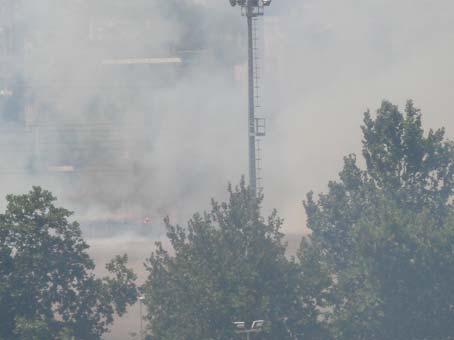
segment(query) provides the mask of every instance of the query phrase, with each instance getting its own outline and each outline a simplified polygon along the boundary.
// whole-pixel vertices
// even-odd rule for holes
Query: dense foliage
[[[364,117],[363,136],[363,154],[366,166],[365,170],[360,169],[353,154],[345,158],[345,163],[338,182],[330,182],[328,194],[321,194],[316,201],[310,192],[304,205],[308,216],[308,225],[313,233],[302,248],[301,252],[306,261],[315,261],[331,278],[331,306],[326,313],[330,318],[330,326],[334,337],[338,339],[450,339],[453,333],[454,305],[454,295],[451,288],[454,284],[454,250],[452,246],[454,238],[454,226],[452,204],[454,185],[454,144],[444,139],[444,130],[430,131],[425,136],[421,121],[421,112],[409,101],[403,114],[392,103],[384,102],[373,119],[368,111]]]
[[[112,277],[97,280],[92,272],[95,265],[87,253],[88,246],[82,238],[78,223],[67,221],[72,213],[65,209],[53,206],[55,199],[50,193],[36,186],[30,193],[23,195],[8,195],[6,212],[0,215],[0,339],[79,339],[84,340],[99,339],[113,321],[113,313],[123,314],[127,305],[134,303],[136,298],[135,274],[126,267],[127,256],[118,256],[107,265],[107,269],[112,273]]]
[[[172,225],[167,221],[167,234],[172,247],[171,251],[166,250],[158,242],[157,249],[147,261],[149,277],[144,287],[145,303],[148,308],[149,328],[153,339],[235,339],[241,337],[234,333],[233,321],[245,321],[249,326],[253,320],[267,320],[260,339],[290,339],[295,338],[318,339],[323,331],[317,321],[318,312],[313,307],[313,297],[302,296],[301,275],[299,264],[285,257],[286,245],[282,243],[281,220],[274,212],[265,222],[259,215],[259,201],[253,198],[243,182],[235,189],[229,188],[229,202],[219,204],[213,201],[211,211],[202,215],[197,214],[189,221],[187,229]]]

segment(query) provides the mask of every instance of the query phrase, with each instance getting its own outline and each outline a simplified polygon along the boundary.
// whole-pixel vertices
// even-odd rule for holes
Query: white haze
[[[237,8],[231,9],[227,2],[197,1],[198,6],[205,7],[201,17],[187,19],[191,26],[185,26],[173,17],[171,11],[157,11],[159,1],[133,1],[114,12],[108,1],[78,1],[24,0],[23,18],[29,32],[36,32],[42,36],[32,36],[35,46],[28,46],[36,62],[26,62],[27,92],[34,99],[38,121],[54,123],[64,136],[66,127],[114,122],[117,128],[108,131],[106,136],[92,136],[100,132],[81,133],[77,140],[86,148],[108,145],[111,169],[124,171],[124,175],[92,171],[77,176],[79,183],[60,174],[28,176],[12,171],[5,159],[2,194],[24,191],[33,184],[43,184],[64,200],[68,198],[70,208],[88,216],[105,215],[119,209],[160,218],[168,213],[186,217],[193,211],[206,208],[210,197],[223,199],[227,182],[236,183],[247,171],[246,98],[244,81],[230,81],[233,69],[221,61],[213,42],[218,42],[225,32],[244,32],[244,23]],[[431,2],[423,0],[379,1],[275,0],[265,20],[265,76],[262,81],[263,107],[261,113],[268,119],[267,136],[264,141],[264,180],[267,210],[276,206],[288,222],[285,228],[296,231],[305,226],[301,202],[308,190],[323,190],[328,180],[335,177],[340,168],[343,155],[360,150],[360,123],[364,110],[377,108],[383,98],[401,105],[410,97],[424,110],[426,127],[446,126],[449,134],[452,123],[449,101],[453,63],[451,56],[454,28],[450,22],[454,9],[450,1]],[[187,27],[197,27],[197,34],[204,35],[206,52],[171,85],[161,84],[167,75],[160,74],[157,79],[137,79],[136,88],[123,90],[125,72],[116,70],[110,74],[99,63],[103,58],[167,57],[176,53],[168,47],[185,37]],[[86,13],[94,13],[95,21],[113,17],[124,21],[124,31],[132,37],[126,46],[111,45],[85,51],[90,18]],[[135,144],[134,164],[128,164],[114,145],[125,140]],[[137,15],[149,18],[147,35],[128,31],[128,23],[134,22]],[[234,58],[245,55],[245,51],[222,50],[222,59]],[[55,113],[50,117],[45,105],[53,105]],[[104,100],[96,105],[96,96],[100,92]],[[118,112],[110,117],[109,104]],[[140,70],[131,72],[130,77],[140,76]],[[13,159],[18,164],[26,164],[27,160]],[[135,139],[137,135],[145,135],[146,141]],[[21,158],[22,152],[14,152],[14,158]],[[93,159],[102,158],[94,150]]]
[[[120,169],[122,173],[89,172],[67,179],[64,174],[28,175],[9,170],[8,163],[27,165],[22,149],[12,149],[17,143],[2,142],[3,157],[1,194],[25,192],[32,185],[41,185],[55,192],[63,204],[83,218],[94,219],[118,213],[136,216],[151,216],[157,226],[166,214],[183,223],[193,211],[207,210],[211,196],[220,200],[226,197],[227,182],[237,183],[242,174],[247,174],[247,106],[244,80],[232,80],[233,69],[225,60],[236,58],[245,63],[246,40],[230,44],[244,50],[221,50],[211,47],[227,30],[233,36],[246,30],[238,8],[231,8],[227,1],[209,0],[193,2],[205,7],[202,18],[187,18],[205,39],[207,51],[172,84],[163,86],[166,74],[147,82],[139,71],[131,74],[140,78],[134,90],[122,90],[122,72],[111,75],[89,60],[106,58],[165,57],[174,56],[170,46],[185,36],[185,26],[161,12],[149,10],[160,1],[122,1],[126,3],[146,3],[150,24],[147,35],[130,41],[128,46],[109,46],[87,56],[80,27],[89,24],[83,8],[89,3],[96,14],[109,8],[110,1],[71,1],[27,0],[24,18],[29,27],[37,26],[52,33],[41,37],[43,47],[27,72],[30,82],[37,86],[29,87],[42,113],[51,101],[59,115],[48,118],[60,126],[95,123],[112,119],[120,128],[109,130],[106,140],[136,143],[134,158],[137,165],[125,164],[124,156],[110,156],[113,169]],[[264,161],[265,213],[276,207],[286,221],[283,229],[290,234],[301,234],[305,229],[305,217],[301,201],[309,190],[324,191],[328,180],[335,179],[342,165],[342,156],[353,152],[360,155],[361,143],[360,127],[363,112],[369,108],[374,111],[384,98],[402,106],[411,97],[423,111],[425,129],[446,126],[448,138],[453,136],[454,116],[450,109],[453,89],[454,2],[447,0],[432,1],[424,0],[274,0],[265,20],[265,73],[262,83],[264,97],[261,112],[267,119],[267,136],[264,140]],[[134,263],[142,273],[141,262],[151,249],[150,242],[128,230],[124,238],[124,247],[120,246],[122,238],[116,237],[112,245],[104,239],[91,240],[93,254],[103,261],[120,250],[132,249]],[[116,324],[112,338],[124,339],[126,330],[135,330],[136,314]],[[109,100],[94,111],[93,97],[99,90]],[[88,146],[101,144],[95,135],[84,133],[79,136]],[[111,15],[134,21],[139,12],[124,10]],[[111,101],[121,114],[111,118],[107,106]],[[47,81],[53,82],[53,86],[38,86]],[[61,8],[62,3],[70,5],[68,10]],[[148,120],[143,124],[144,111]]]
[[[273,113],[265,148],[267,205],[277,206],[287,220],[286,230],[299,230],[304,223],[304,214],[300,206],[305,192],[312,190],[319,192],[325,190],[329,179],[335,179],[342,165],[342,156],[353,152],[360,155],[362,113],[369,108],[374,112],[384,98],[403,107],[406,100],[412,98],[424,112],[423,122],[426,129],[446,126],[448,137],[453,138],[454,118],[450,104],[453,88],[454,59],[452,58],[454,34],[452,19],[454,12],[454,3],[447,0],[438,1],[416,0],[376,0],[356,1],[311,0],[303,1],[282,0],[273,2],[273,11],[280,15],[281,34],[275,49],[280,64],[279,75],[280,110]]]

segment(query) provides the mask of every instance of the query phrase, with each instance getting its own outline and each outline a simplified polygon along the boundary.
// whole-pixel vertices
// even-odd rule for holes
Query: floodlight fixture
[[[263,327],[264,321],[265,320],[254,320],[252,324],[251,329],[253,329],[257,330]]]
[[[258,7],[270,6],[272,1],[273,0],[229,0],[230,3],[232,7],[235,7],[237,5],[243,7],[247,7],[251,8]]]
[[[245,322],[233,322],[236,327],[235,333],[240,334],[245,334],[247,340],[250,340],[251,334],[252,333],[258,333],[262,331],[262,327],[264,323],[264,320],[257,320],[253,321],[251,326],[250,328],[246,328],[245,326]]]
[[[245,322],[234,322],[234,326],[235,325],[237,329],[245,329]]]

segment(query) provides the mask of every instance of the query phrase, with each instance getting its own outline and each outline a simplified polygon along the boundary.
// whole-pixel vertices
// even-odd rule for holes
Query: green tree
[[[35,187],[26,195],[8,195],[6,212],[0,216],[0,338],[9,339],[72,339],[99,339],[113,321],[113,313],[124,314],[126,306],[136,302],[135,274],[126,267],[127,256],[118,256],[107,265],[107,269],[112,273],[112,277],[97,279],[92,272],[95,265],[87,253],[88,246],[82,238],[78,223],[67,220],[73,214],[66,209],[53,206],[55,199],[50,192]]]
[[[274,211],[266,221],[260,217],[259,208],[260,200],[252,198],[243,180],[238,188],[229,187],[229,200],[225,203],[212,202],[211,211],[202,215],[196,213],[185,228],[172,225],[166,219],[167,233],[172,249],[167,251],[162,244],[157,243],[157,249],[147,261],[148,279],[143,288],[148,314],[148,327],[153,339],[196,339],[200,340],[217,339],[235,339],[241,337],[234,333],[233,321],[244,321],[250,324],[254,320],[262,319],[266,321],[265,326],[260,338],[265,339],[293,339],[308,330],[314,334],[320,330],[317,319],[317,311],[311,309],[312,304],[305,304],[301,295],[301,274],[299,265],[294,261],[286,258],[286,245],[282,242],[283,235],[280,231],[282,221]]]
[[[374,119],[366,111],[363,127],[363,154],[367,168],[363,171],[357,164],[355,155],[346,156],[339,182],[330,182],[328,193],[319,195],[317,201],[310,192],[305,203],[309,229],[313,230],[309,240],[301,248],[301,257],[314,260],[331,275],[331,308],[327,309],[336,338],[343,339],[449,339],[452,333],[453,301],[449,286],[454,283],[451,260],[454,254],[450,243],[454,233],[454,225],[451,218],[454,183],[454,144],[444,139],[444,130],[429,131],[425,136],[421,121],[421,112],[409,101],[403,114],[390,102],[383,102]]]
[[[447,218],[440,226],[438,219],[429,211],[418,213],[398,207],[394,202],[384,199],[377,202],[375,207],[369,209],[364,217],[359,220],[352,234],[356,259],[343,271],[339,273],[338,299],[343,298],[342,303],[338,303],[336,313],[337,329],[341,338],[360,339],[451,339],[454,331],[453,312],[454,293],[451,288],[454,283],[454,251],[452,246],[454,238],[454,225],[452,217]]]

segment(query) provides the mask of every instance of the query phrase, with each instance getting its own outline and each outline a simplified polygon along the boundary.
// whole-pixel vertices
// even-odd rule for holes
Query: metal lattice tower
[[[256,111],[260,106],[260,88],[259,83],[260,77],[259,50],[259,45],[258,18],[264,15],[264,7],[271,5],[271,0],[229,0],[232,6],[240,5],[242,15],[246,17],[248,30],[248,103],[249,101],[248,124],[249,156],[249,184],[251,192],[256,196],[258,192],[262,191],[262,179],[261,175],[262,165],[262,156],[261,137],[265,137],[265,119],[256,117]]]

